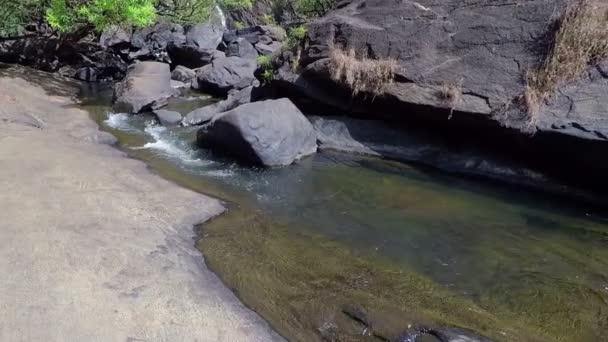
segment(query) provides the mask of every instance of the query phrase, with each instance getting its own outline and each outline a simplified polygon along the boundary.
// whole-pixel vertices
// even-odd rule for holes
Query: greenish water
[[[603,341],[608,330],[608,214],[566,202],[504,186],[450,176],[379,159],[324,153],[285,168],[264,170],[243,167],[193,147],[195,132],[192,128],[165,129],[154,125],[150,116],[109,115],[105,94],[93,93],[84,96],[84,106],[102,127],[117,137],[121,148],[131,156],[145,161],[155,172],[184,186],[226,200],[230,212],[200,227],[199,246],[210,266],[243,301],[269,321],[281,334],[294,341],[334,340],[339,341],[359,341],[394,340],[410,326],[465,328],[498,341]],[[199,98],[171,104],[171,108],[185,112],[194,107],[210,103],[211,99]]]

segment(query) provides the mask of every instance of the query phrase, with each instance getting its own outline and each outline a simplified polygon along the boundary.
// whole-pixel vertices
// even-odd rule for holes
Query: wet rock
[[[149,110],[156,109],[166,105],[168,98],[174,95],[176,92],[171,86],[171,72],[168,64],[156,62],[141,62],[130,65],[127,76],[124,80],[116,84],[114,88],[114,110],[118,112],[134,113],[134,114]]]
[[[225,113],[200,130],[197,135],[197,140],[200,146],[210,148],[214,151],[227,154],[243,162],[266,166],[277,166],[288,165],[299,159],[316,152],[316,135],[310,123],[290,100],[289,99],[270,100],[245,104]]]
[[[187,114],[183,121],[184,125],[201,125],[210,121],[219,114],[233,109],[244,104],[254,101],[260,98],[259,89],[252,86],[230,94],[227,99],[195,110]]]
[[[167,51],[171,59],[172,63],[182,65],[191,68],[197,68],[210,63],[218,46],[222,42],[223,29],[217,26],[209,24],[199,24],[188,29],[184,41],[175,41],[168,44]]]
[[[160,109],[158,109],[153,112],[157,118],[160,124],[167,127],[171,127],[176,126],[180,124],[182,120],[182,115],[178,112]]]
[[[196,80],[193,84],[193,88],[214,94],[224,96],[232,89],[242,89],[247,87],[253,85],[256,80],[254,73],[257,68],[257,64],[255,60],[241,58],[232,56],[215,60],[209,65],[204,66],[198,70]]]
[[[229,43],[225,52],[227,57],[235,56],[246,59],[256,59],[258,55],[257,51],[250,42],[243,38],[237,38],[237,39]]]
[[[85,67],[78,69],[75,74],[74,77],[75,78],[82,81],[92,82],[96,82],[97,80],[97,69],[92,67]]]
[[[497,156],[471,145],[464,144],[455,148],[446,140],[439,139],[430,132],[400,129],[386,123],[370,120],[362,120],[343,117],[309,117],[316,131],[320,149],[334,150],[352,153],[371,155],[406,162],[411,162],[431,166],[452,173],[483,177],[507,183],[516,184],[547,191],[559,193],[578,194],[574,189],[566,186],[561,182],[529,167],[520,161]]]
[[[189,83],[196,77],[196,73],[195,71],[184,66],[179,65],[172,71],[171,75],[171,79],[174,80]]]

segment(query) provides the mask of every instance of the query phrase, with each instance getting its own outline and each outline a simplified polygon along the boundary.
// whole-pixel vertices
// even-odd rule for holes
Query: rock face
[[[397,69],[395,84],[387,90],[387,96],[405,103],[443,108],[452,106],[454,110],[488,115],[523,93],[525,72],[539,64],[553,20],[553,15],[563,9],[563,1],[534,0],[523,2],[510,2],[497,7],[494,1],[483,0],[472,3],[462,0],[435,1],[431,0],[405,2],[395,6],[391,0],[354,0],[346,6],[311,24],[309,28],[310,47],[303,54],[302,65],[306,65],[328,56],[329,42],[338,47],[363,52],[370,58],[395,58],[401,67]],[[461,100],[448,106],[440,94],[440,87],[445,84],[457,87],[461,93]]]
[[[131,53],[128,58],[132,60],[138,59],[141,60],[154,60],[168,62],[169,60],[166,50],[169,44],[177,45],[185,42],[186,40],[184,29],[181,25],[165,23],[160,23],[150,27],[137,30],[133,33],[131,40]]]
[[[433,127],[439,131],[484,145],[494,145],[498,154],[513,155],[543,171],[578,185],[595,188],[604,183],[602,175],[608,174],[608,162],[596,157],[608,153],[608,97],[599,95],[608,91],[606,64],[591,67],[577,81],[561,86],[552,98],[541,104],[539,112],[533,119],[521,104],[526,86],[526,74],[543,63],[553,34],[555,19],[565,8],[565,1],[532,0],[523,2],[498,2],[490,0],[405,1],[396,5],[392,0],[346,0],[335,10],[308,25],[308,36],[300,61],[300,73],[294,74],[287,63],[280,69],[274,83],[289,92],[284,95],[302,96],[343,112],[394,121],[407,121],[409,126]],[[331,80],[330,45],[347,50],[354,49],[360,57],[375,59],[394,59],[397,64],[394,81],[381,96],[358,96],[354,98],[348,88]],[[283,60],[294,59],[288,52],[283,52]],[[446,89],[454,94],[446,97]],[[608,186],[602,186],[603,191],[608,191]]]
[[[256,61],[251,59],[245,59],[235,56],[218,59],[198,70],[196,80],[193,84],[193,88],[219,95],[225,96],[230,89],[242,89],[252,85],[256,79],[254,73],[257,68]]]
[[[123,112],[136,114],[148,110],[156,109],[166,105],[167,99],[175,94],[175,90],[171,87],[171,72],[168,64],[156,62],[140,62],[130,66],[127,76],[124,80],[116,84],[114,91],[114,110],[118,112]]]
[[[183,65],[190,68],[197,68],[205,65],[211,62],[215,51],[222,40],[223,30],[219,27],[209,24],[199,24],[188,29],[184,41],[175,40],[169,43],[167,47],[167,51],[172,62],[176,64]]]
[[[208,147],[215,151],[228,154],[244,162],[267,166],[277,166],[288,165],[301,158],[315,152],[317,148],[316,141],[316,135],[310,123],[290,100],[285,99],[270,100],[246,104],[227,112],[199,131],[197,137],[198,143],[203,147]]]

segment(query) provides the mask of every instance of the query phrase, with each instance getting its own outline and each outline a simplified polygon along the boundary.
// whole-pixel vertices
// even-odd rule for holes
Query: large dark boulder
[[[215,52],[222,40],[223,32],[223,28],[210,24],[200,24],[187,29],[185,40],[181,41],[177,40],[169,43],[167,47],[167,51],[171,59],[172,63],[182,65],[191,68],[197,68],[205,65],[211,62]]]
[[[114,110],[118,112],[123,112],[136,114],[142,112],[159,108],[167,104],[168,97],[169,98],[177,93],[171,86],[171,72],[168,64],[156,62],[139,62],[130,66],[126,78],[122,81],[116,84],[114,88]]]
[[[285,98],[277,100],[270,100],[245,104],[225,113],[198,132],[197,141],[203,147],[207,147],[219,153],[224,153],[232,156],[243,162],[266,166],[277,166],[288,165],[299,159],[315,152],[317,148],[316,141],[316,135],[310,123],[290,100]]]
[[[224,96],[232,89],[242,89],[253,85],[256,80],[254,73],[257,68],[257,64],[255,60],[242,58],[233,56],[233,57],[220,58],[215,60],[210,64],[203,67],[198,70],[196,80],[193,84],[193,88],[214,94]]]

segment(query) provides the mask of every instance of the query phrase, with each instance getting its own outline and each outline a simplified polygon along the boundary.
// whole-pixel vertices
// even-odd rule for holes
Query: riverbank
[[[85,111],[75,108],[70,96],[76,85],[50,75],[22,69],[0,70],[0,182],[3,190],[0,194],[0,266],[4,281],[0,283],[0,340],[14,341],[25,340],[65,341],[69,340],[130,341],[140,340],[151,341],[265,341],[282,340],[260,317],[243,306],[205,265],[193,242],[193,225],[220,214],[224,209],[219,201],[179,187],[151,173],[142,162],[136,161],[108,145],[115,138],[100,131]]]

